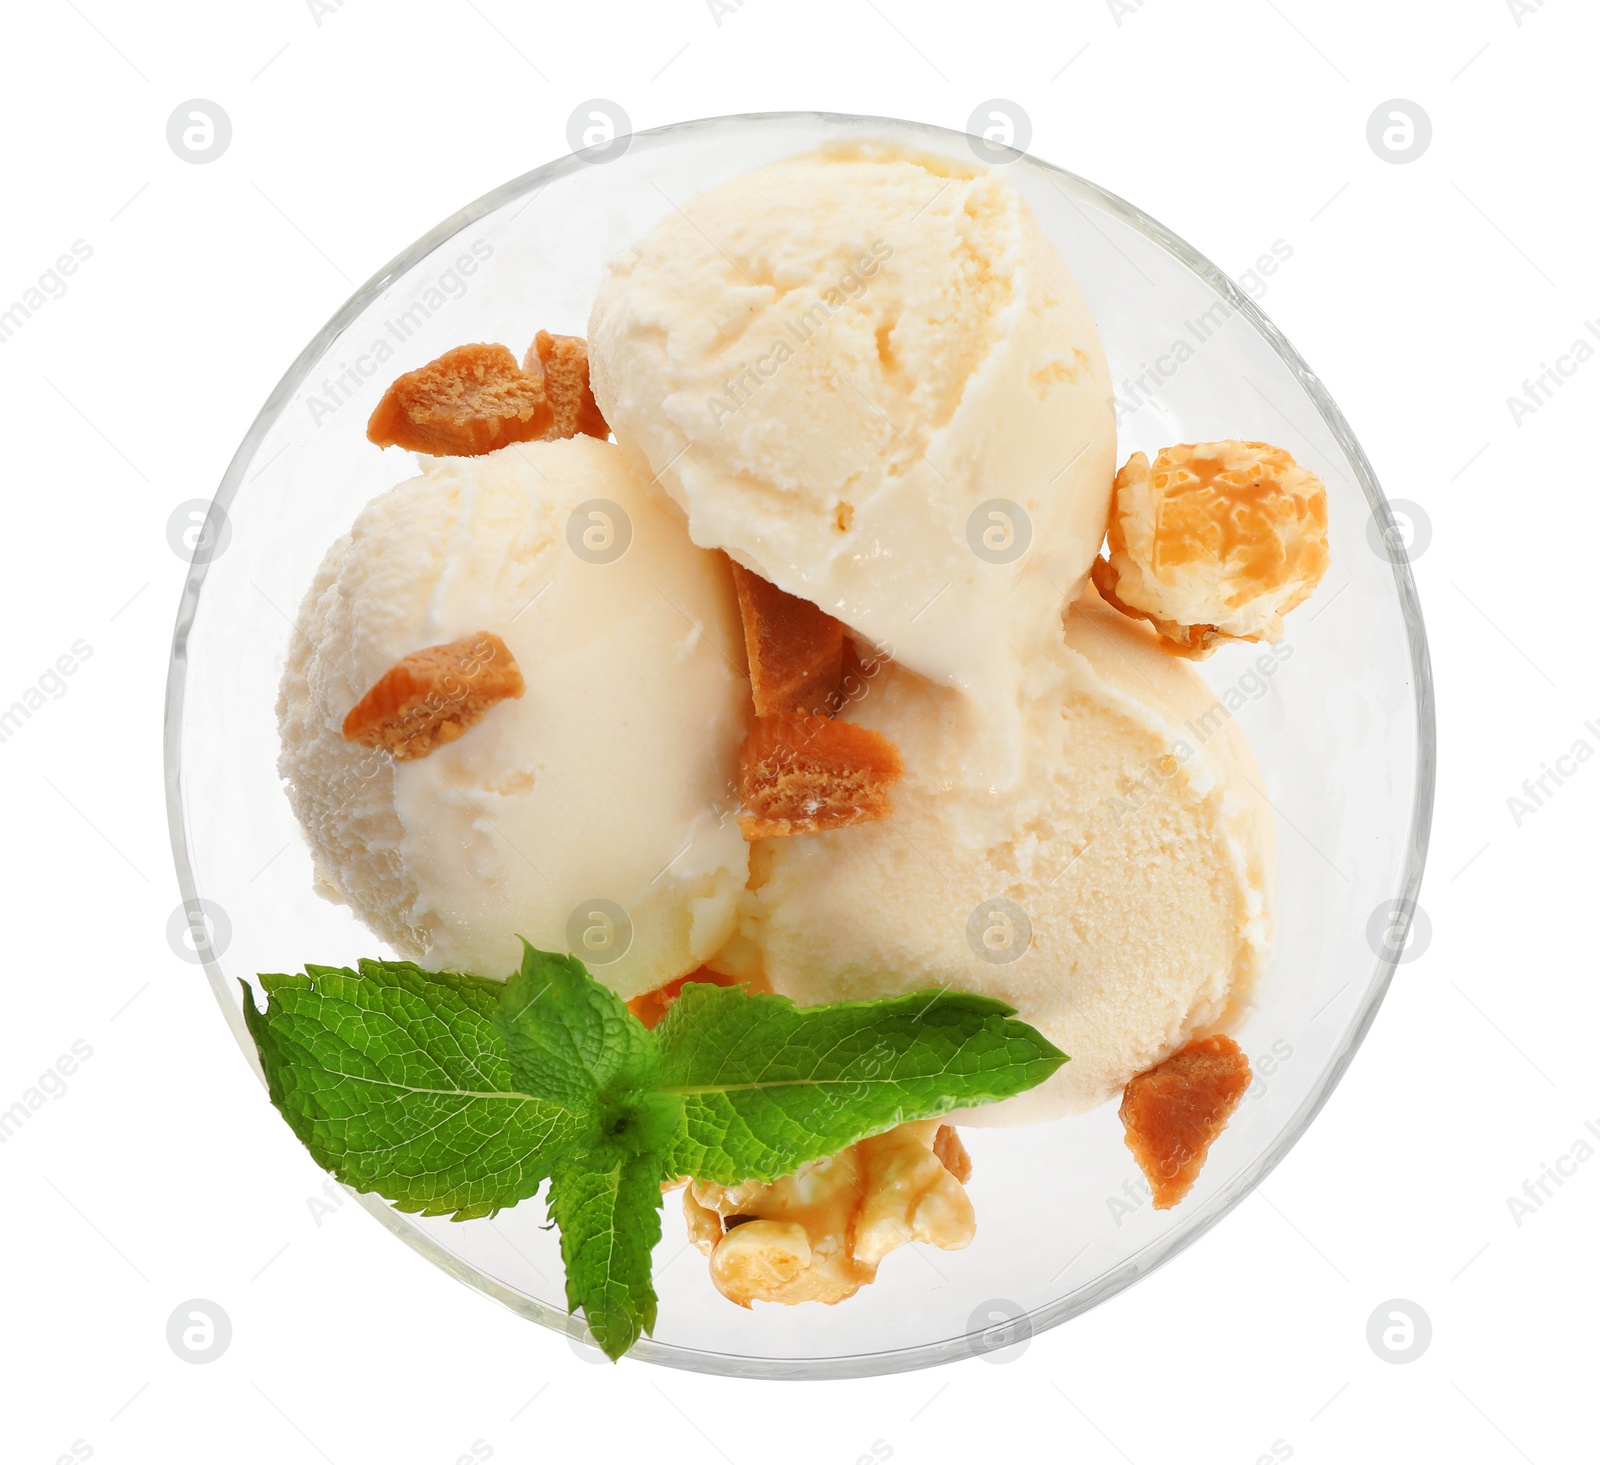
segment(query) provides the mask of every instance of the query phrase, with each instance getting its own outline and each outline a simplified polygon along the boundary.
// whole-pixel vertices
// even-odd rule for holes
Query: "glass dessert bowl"
[[[1244,1012],[1226,1024],[1254,1068],[1249,1087],[1180,1206],[1152,1210],[1113,1103],[1016,1127],[963,1126],[976,1237],[961,1251],[904,1245],[884,1260],[875,1280],[839,1305],[735,1307],[715,1288],[671,1197],[653,1266],[660,1316],[632,1356],[680,1367],[763,1378],[853,1376],[925,1366],[1001,1347],[1096,1304],[1177,1252],[1239,1202],[1285,1153],[1324,1102],[1374,1015],[1400,952],[1425,853],[1433,783],[1433,717],[1425,639],[1408,568],[1371,470],[1342,417],[1307,367],[1232,281],[1149,218],[1074,176],[1020,154],[997,167],[1076,276],[1110,362],[1119,464],[1137,450],[1153,458],[1174,444],[1243,440],[1279,444],[1325,483],[1330,569],[1275,645],[1229,641],[1196,667],[1220,713],[1190,729],[1198,746],[1225,724],[1254,750],[1249,776],[1277,834],[1275,935]],[[964,135],[883,119],[790,114],[691,123],[633,137],[624,150],[568,157],[508,184],[445,222],[360,290],[290,367],[225,474],[180,609],[169,692],[166,766],[175,857],[197,949],[224,1012],[253,1064],[236,978],[391,955],[350,910],[314,893],[312,858],[278,774],[278,689],[298,609],[325,553],[368,504],[411,471],[367,441],[368,418],[393,379],[465,343],[530,340],[535,329],[584,333],[610,262],[707,189],[779,160],[859,141],[971,163]],[[525,1315],[582,1340],[585,1324],[567,1312],[558,1242],[537,1199],[474,1221],[405,1214],[369,1193],[361,1203],[433,1262]],[[926,606],[897,629],[905,658],[939,656],[947,639],[914,629]],[[595,676],[634,676],[633,667],[598,667]],[[730,389],[713,415],[744,402]]]

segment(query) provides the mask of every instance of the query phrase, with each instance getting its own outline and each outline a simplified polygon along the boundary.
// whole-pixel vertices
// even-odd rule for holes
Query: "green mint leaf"
[[[660,1055],[649,1033],[615,993],[592,977],[578,958],[538,951],[525,941],[522,967],[505,983],[497,1023],[506,1045],[518,1085],[575,1111],[598,1113],[608,1104],[625,1102],[630,1095],[656,1089]]]
[[[550,1177],[547,1211],[560,1230],[570,1308],[583,1308],[593,1333],[614,1360],[654,1325],[657,1303],[651,1280],[651,1252],[661,1233],[661,1190],[668,1154],[682,1142],[685,1101],[658,1091],[659,1052],[648,1031],[576,959],[526,949],[522,967],[506,984],[457,974],[423,972],[410,963],[362,962],[360,972],[309,965],[303,975],[264,975],[265,1012],[245,990],[245,1018],[260,1053],[272,1100],[319,1163],[358,1190],[377,1192],[401,1208],[463,1219],[484,1216],[531,1196]]]
[[[560,1230],[569,1308],[581,1309],[608,1356],[618,1359],[656,1319],[650,1255],[661,1235],[661,1181],[684,1174],[728,1184],[777,1178],[895,1125],[1009,1097],[1047,1079],[1067,1059],[1003,1003],[967,993],[929,993],[800,1010],[785,998],[689,984],[652,1034],[575,958],[540,952],[525,944],[524,962],[508,982],[424,971],[409,963],[363,961],[358,971],[308,965],[301,975],[264,975],[265,1011],[245,988],[244,1011],[276,1105],[319,1163],[354,1188],[383,1195],[401,1209],[471,1219],[530,1198],[548,1178],[547,1212]]]
[[[260,1012],[245,987],[244,1016],[261,1058],[271,1099],[318,1162],[350,1187],[383,1195],[402,1210],[464,1219],[492,1214],[536,1193],[555,1157],[581,1141],[595,1118],[519,1085],[497,1022],[504,996],[504,984],[469,976],[426,973],[410,963],[362,961],[359,972],[310,965],[302,975],[263,975],[268,1007]]]
[[[590,1330],[605,1353],[615,1361],[629,1350],[642,1332],[652,1332],[658,1307],[651,1272],[652,1250],[661,1237],[662,1180],[666,1177],[665,1153],[650,1148],[637,1153],[620,1144],[601,1143],[581,1149],[555,1162],[546,1209],[559,1228],[569,1310],[583,1309]]]
[[[672,1172],[727,1184],[777,1178],[896,1125],[1010,1097],[1043,1082],[1068,1059],[999,1000],[966,993],[932,991],[875,1001],[797,1008],[786,998],[693,982],[685,987],[653,1034],[662,1052],[660,1087],[685,1100],[685,1130],[670,1157]]]

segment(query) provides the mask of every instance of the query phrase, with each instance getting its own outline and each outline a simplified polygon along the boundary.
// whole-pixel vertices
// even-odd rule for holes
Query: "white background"
[[[109,0],[46,0],[10,11],[0,115],[6,141],[0,308],[82,239],[93,254],[0,348],[8,452],[0,704],[10,704],[80,639],[93,653],[0,751],[11,942],[0,994],[0,1110],[79,1041],[93,1054],[0,1148],[0,1458],[252,1463],[652,1458],[744,1462],[953,1461],[1037,1452],[1084,1463],[1591,1459],[1600,1163],[1583,1163],[1518,1219],[1507,1202],[1600,1122],[1593,845],[1600,767],[1588,762],[1518,827],[1506,801],[1600,719],[1595,649],[1597,359],[1518,425],[1506,401],[1599,318],[1593,90],[1600,16],[1581,0],[1146,0],[937,5],[900,0],[748,0],[717,23],[703,0],[551,7],[487,0],[114,4]],[[172,955],[163,932],[177,901],[161,789],[161,714],[168,639],[185,566],[167,545],[166,519],[179,502],[207,497],[276,377],[355,285],[461,203],[565,150],[568,114],[591,96],[620,101],[638,129],[705,114],[806,107],[900,115],[962,128],[980,100],[1005,96],[1032,116],[1032,149],[1143,206],[1237,276],[1278,239],[1293,247],[1262,303],[1333,390],[1391,495],[1423,506],[1432,534],[1416,565],[1439,684],[1441,794],[1423,897],[1432,944],[1401,970],[1368,1040],[1320,1119],[1259,1193],[1158,1274],[998,1365],[982,1361],[894,1378],[806,1386],[713,1380],[631,1363],[605,1369],[436,1271],[351,1204],[314,1215],[323,1178],[267,1105],[195,968]],[[205,167],[175,157],[165,122],[190,97],[217,101],[233,119],[232,146]],[[167,1317],[191,1297],[220,1304],[234,1331],[225,1355],[199,1367],[168,1348]],[[1386,163],[1367,144],[1368,115],[1392,97],[1424,107],[1434,140],[1415,163]],[[1368,1315],[1398,1297],[1430,1315],[1433,1341],[1415,1363],[1386,1362],[1367,1344]]]

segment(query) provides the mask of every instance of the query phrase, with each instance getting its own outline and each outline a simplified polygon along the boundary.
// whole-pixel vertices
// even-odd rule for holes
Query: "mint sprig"
[[[555,1158],[582,1139],[584,1115],[518,1083],[497,1019],[506,996],[504,985],[473,977],[426,973],[410,963],[362,961],[359,972],[308,965],[304,975],[267,975],[260,979],[270,999],[261,1013],[245,991],[244,1016],[258,1049],[272,1101],[319,1164],[356,1190],[378,1192],[402,1210],[465,1219],[491,1215],[537,1193]]]
[[[772,1180],[897,1125],[1009,1097],[1043,1082],[1066,1058],[1000,1000],[962,992],[923,992],[887,999],[798,1008],[787,998],[704,984],[689,984],[653,1032],[662,1050],[662,1090],[685,1099],[686,1128],[672,1159],[677,1173],[725,1184]]]
[[[613,991],[591,977],[577,957],[541,952],[525,942],[522,967],[502,986],[495,1022],[505,1042],[515,1076],[524,1087],[576,1113],[587,1114],[656,1087],[661,1055],[647,1030]]]
[[[245,992],[244,1012],[275,1104],[318,1162],[354,1189],[378,1193],[403,1210],[466,1219],[491,1215],[532,1196],[549,1179],[545,1208],[560,1231],[569,1309],[583,1308],[592,1334],[614,1360],[654,1326],[657,1302],[650,1275],[651,1251],[661,1235],[661,1182],[685,1175],[726,1183],[773,1179],[896,1125],[1012,1096],[1043,1081],[1067,1059],[1001,1001],[958,992],[927,992],[877,1001],[798,1009],[785,998],[702,984],[688,984],[655,1031],[647,1029],[573,957],[543,953],[524,943],[523,966],[506,982],[423,971],[410,963],[362,961],[358,970],[310,966],[297,975],[262,975],[265,1011]]]
[[[641,1332],[653,1332],[658,1306],[651,1273],[652,1251],[662,1235],[663,1171],[660,1152],[633,1153],[618,1145],[602,1144],[584,1147],[556,1161],[547,1199],[547,1211],[559,1230],[569,1309],[583,1306],[590,1330],[606,1354],[615,1360],[632,1347]]]

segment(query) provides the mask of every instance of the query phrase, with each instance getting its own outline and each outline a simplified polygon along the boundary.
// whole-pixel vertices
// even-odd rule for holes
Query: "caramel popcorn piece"
[[[753,1300],[785,1300],[787,1294],[799,1291],[792,1286],[798,1275],[811,1267],[813,1255],[807,1230],[799,1223],[774,1220],[748,1220],[729,1231],[711,1249],[711,1274],[714,1285],[729,1299],[748,1309]],[[796,1296],[794,1300],[840,1301],[851,1292],[834,1295],[808,1293],[805,1297]]]
[[[758,993],[771,992],[771,987],[765,978],[736,977],[701,967],[662,986],[629,999],[626,1004],[630,1012],[648,1028],[654,1028],[665,1016],[667,1011],[680,994],[684,986],[691,983],[707,983],[719,986],[742,986],[748,991]]]
[[[1134,453],[1116,477],[1106,557],[1095,562],[1091,575],[1104,600],[1127,615],[1148,619],[1178,653],[1200,660],[1228,640],[1277,642],[1283,634],[1282,616],[1310,597],[1329,565],[1326,492],[1321,481],[1284,450],[1264,443],[1233,440],[1166,447],[1152,465],[1143,453]]]
[[[1184,626],[1169,622],[1154,621],[1147,613],[1123,602],[1116,594],[1117,575],[1105,558],[1097,558],[1090,566],[1090,577],[1098,593],[1111,608],[1133,619],[1151,620],[1155,629],[1171,650],[1191,660],[1207,659],[1222,643],[1232,639],[1213,625],[1198,625]]]
[[[961,1184],[935,1154],[936,1133],[951,1132],[936,1119],[901,1125],[777,1181],[728,1187],[691,1181],[683,1198],[690,1239],[709,1256],[713,1283],[726,1297],[747,1309],[756,1299],[790,1305],[805,1301],[839,1303],[873,1280],[884,1256],[915,1240],[953,1251],[967,1246],[975,1233],[974,1212]]]
[[[972,1168],[971,1159],[955,1128],[942,1123],[936,1133],[932,1152],[955,1179],[963,1185],[971,1178]]]
[[[554,422],[544,435],[545,439],[564,439],[582,433],[604,440],[610,436],[610,430],[592,394],[586,341],[582,337],[554,334],[540,330],[522,361],[524,372],[542,379],[546,395],[554,411]]]
[[[755,717],[740,753],[741,828],[747,839],[794,835],[884,819],[891,813],[889,790],[904,771],[896,746],[875,730],[815,715]]]
[[[1119,1113],[1125,1128],[1125,1141],[1152,1186],[1154,1208],[1167,1210],[1177,1205],[1189,1191],[1202,1168],[1211,1145],[1237,1107],[1252,1079],[1248,1060],[1231,1037],[1220,1035],[1196,1040],[1154,1068],[1136,1076],[1127,1084]]]
[[[543,377],[524,372],[508,349],[501,345],[473,344],[452,349],[424,367],[400,376],[389,388],[368,421],[367,437],[380,447],[394,445],[433,456],[472,456],[546,436],[556,416],[547,394]]]
[[[514,657],[500,637],[490,632],[479,632],[450,643],[426,648],[403,657],[374,683],[343,721],[342,730],[345,739],[388,751],[399,761],[423,758],[442,745],[457,740],[501,700],[521,698],[526,686]]]
[[[724,1221],[719,1213],[694,1201],[690,1190],[686,1189],[683,1205],[688,1239],[705,1254],[709,1256],[724,1234]],[[681,1185],[692,1186],[692,1182],[684,1180],[673,1182],[662,1181],[663,1194]]]
[[[839,687],[844,667],[845,625],[810,602],[787,593],[734,561],[730,561],[743,625],[755,709],[758,716],[824,713]]]

